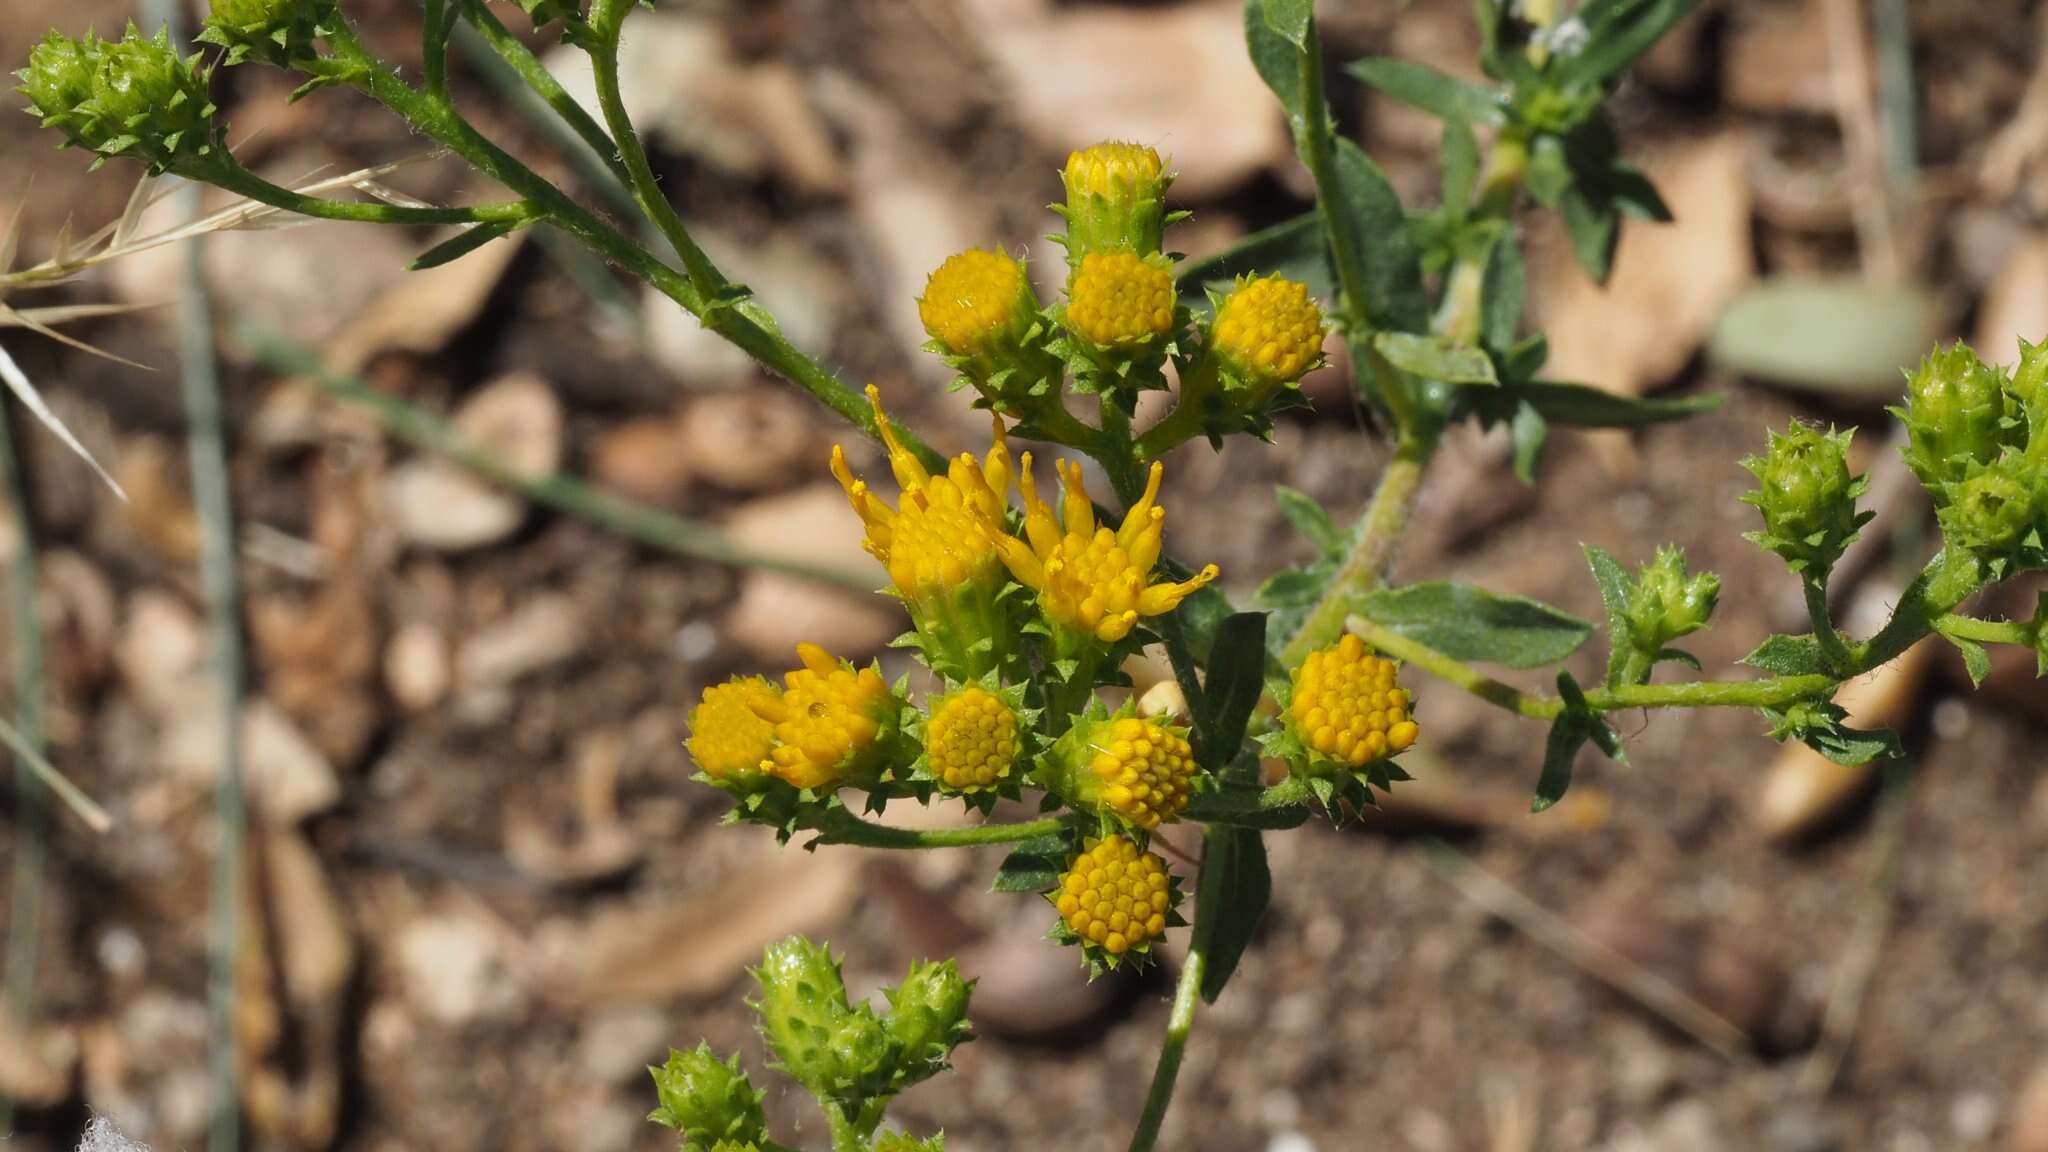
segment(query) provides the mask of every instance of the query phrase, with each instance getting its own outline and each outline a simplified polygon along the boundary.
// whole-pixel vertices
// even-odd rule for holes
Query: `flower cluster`
[[[1243,277],[1214,297],[1210,315],[1192,321],[1162,242],[1168,172],[1157,152],[1118,142],[1076,152],[1065,167],[1068,273],[1062,300],[1042,306],[1023,262],[994,247],[955,254],[932,273],[917,307],[931,344],[994,415],[987,449],[942,460],[908,437],[870,386],[867,401],[896,494],[875,489],[845,447],[834,447],[829,465],[913,627],[902,640],[932,677],[921,693],[806,646],[781,684],[746,676],[707,689],[691,718],[689,746],[704,779],[740,801],[732,816],[829,841],[875,835],[847,811],[841,792],[860,791],[869,812],[895,801],[954,797],[983,812],[1034,791],[1057,831],[1027,847],[1045,867],[1016,870],[1059,908],[1058,937],[1077,945],[1098,969],[1141,959],[1176,917],[1177,886],[1150,839],[1181,819],[1234,768],[1239,799],[1257,758],[1232,748],[1205,765],[1186,727],[1105,695],[1123,689],[1123,661],[1162,637],[1153,629],[1218,578],[1214,564],[1189,572],[1164,562],[1163,452],[1187,439],[1256,427],[1322,355],[1324,316],[1304,286],[1278,277]],[[1384,785],[1397,772],[1388,761],[1417,735],[1387,662],[1358,654],[1354,641],[1305,664],[1295,712],[1277,728],[1308,735],[1294,745],[1304,775],[1361,774]],[[1080,459],[1056,459],[1057,491],[1042,488],[1033,452],[1011,456],[1012,436],[1062,443],[1102,462],[1123,512],[1099,510]],[[1150,433],[1130,428],[1137,391],[1166,388],[1169,365],[1183,383],[1179,406]],[[1084,424],[1066,405],[1071,390],[1096,394],[1103,422]]]
[[[143,161],[152,174],[183,168],[214,155],[222,146],[214,120],[216,109],[209,96],[209,77],[197,54],[181,59],[165,30],[146,38],[131,22],[120,41],[103,41],[90,32],[78,40],[52,32],[31,51],[27,67],[17,73],[21,91],[44,126],[59,129],[65,142],[96,152],[101,159],[124,154]]]

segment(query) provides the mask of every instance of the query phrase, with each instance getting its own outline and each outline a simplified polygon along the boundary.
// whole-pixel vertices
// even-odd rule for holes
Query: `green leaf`
[[[1562,84],[1595,85],[1604,83],[1625,70],[1653,46],[1664,33],[1698,6],[1700,0],[1593,0],[1578,13],[1590,31],[1585,47],[1574,55],[1558,60],[1551,73]]]
[[[1210,825],[1205,833],[1205,853],[1198,883],[1196,921],[1199,931],[1206,929],[1207,963],[1200,990],[1204,1001],[1213,1003],[1223,992],[1271,899],[1271,879],[1261,834],[1255,829]]]
[[[1305,50],[1309,42],[1313,12],[1313,0],[1263,0],[1264,13],[1267,26],[1298,50]]]
[[[1937,629],[1960,653],[1973,687],[1980,686],[1992,670],[1988,651],[1982,643]]]
[[[1526,269],[1521,249],[1512,236],[1504,236],[1494,243],[1489,254],[1484,276],[1482,296],[1481,341],[1485,348],[1502,354],[1516,345],[1524,309],[1526,285]]]
[[[1498,125],[1504,120],[1502,102],[1495,91],[1455,77],[1423,64],[1395,58],[1375,57],[1354,61],[1347,69],[1353,76],[1373,88],[1401,102],[1420,109],[1442,120],[1475,125]]]
[[[1571,785],[1576,755],[1589,738],[1583,717],[1572,713],[1564,713],[1553,722],[1546,740],[1544,758],[1531,807],[1532,813],[1540,813],[1554,806],[1566,793]]]
[[[1059,877],[1069,864],[1070,844],[1065,836],[1055,834],[1018,843],[999,866],[991,890],[998,892],[1040,892],[1049,890],[1059,882]]]
[[[1904,755],[1897,735],[1888,729],[1863,730],[1837,724],[1832,726],[1814,729],[1803,735],[1803,742],[1831,761],[1848,766],[1855,766],[1879,759],[1891,759]]]
[[[1245,34],[1248,53],[1256,70],[1279,100],[1292,122],[1298,123],[1304,113],[1300,80],[1302,48],[1292,43],[1272,26],[1267,17],[1265,0],[1245,0]]]
[[[1526,598],[1498,595],[1473,586],[1447,582],[1428,582],[1375,591],[1363,598],[1362,613],[1380,625],[1459,660],[1492,662],[1513,668],[1533,668],[1561,661],[1582,645],[1592,634],[1593,624],[1549,605]]]
[[[1459,221],[1463,221],[1470,207],[1477,179],[1480,159],[1477,141],[1467,120],[1462,118],[1450,118],[1445,121],[1442,142],[1442,199],[1444,207]]]
[[[1700,660],[1689,652],[1680,649],[1666,647],[1655,654],[1655,662],[1661,663],[1666,662],[1680,663],[1696,672],[1704,671],[1703,666]]]
[[[1510,423],[1510,435],[1513,470],[1520,481],[1526,485],[1535,484],[1535,471],[1548,436],[1548,421],[1537,409],[1525,402],[1519,402]]]
[[[1311,606],[1320,599],[1329,582],[1331,571],[1326,567],[1320,570],[1285,569],[1275,573],[1262,583],[1255,595],[1259,603],[1278,609],[1299,609]]]
[[[1375,328],[1414,332],[1428,331],[1429,303],[1424,287],[1418,251],[1400,199],[1379,167],[1354,142],[1339,138],[1335,143],[1336,172],[1343,202],[1330,209],[1347,212],[1357,224],[1358,255],[1365,272],[1368,315]]]
[[[1264,687],[1266,614],[1261,612],[1236,613],[1223,621],[1211,651],[1203,698],[1194,718],[1194,751],[1199,765],[1213,773],[1220,773],[1242,744],[1247,725]]]
[[[1317,214],[1311,212],[1246,236],[1225,251],[1181,266],[1176,277],[1181,301],[1193,306],[1203,304],[1205,287],[1211,283],[1228,282],[1243,274],[1281,275],[1307,285],[1310,295],[1330,301],[1338,291],[1330,272],[1328,250]]]
[[[1454,342],[1447,337],[1395,331],[1382,331],[1374,334],[1374,347],[1395,367],[1421,378],[1456,384],[1497,385],[1498,381],[1492,361],[1482,349]]]
[[[1810,634],[1790,635],[1772,635],[1739,662],[1779,676],[1797,676],[1825,674],[1828,670],[1827,660],[1817,639]]]
[[[413,271],[423,271],[451,263],[512,232],[514,227],[511,223],[494,223],[472,225],[414,259],[408,267]]]
[[[1613,255],[1618,242],[1619,230],[1619,210],[1609,205],[1595,203],[1575,186],[1563,195],[1561,205],[1562,216],[1577,259],[1590,278],[1597,284],[1605,284],[1611,272]]]
[[[1946,308],[1927,288],[1917,285],[1884,285],[1859,279],[1780,277],[1761,283],[1732,300],[1717,319],[1707,350],[1710,362],[1722,370],[1789,387],[1877,403],[1898,398],[1902,371],[1911,369],[1944,332]]]
[[[1624,665],[1633,648],[1629,642],[1628,615],[1632,586],[1627,572],[1615,557],[1603,549],[1585,544],[1584,552],[1606,611],[1609,637],[1609,658],[1606,671],[1606,684],[1610,689],[1619,686]]]
[[[1721,401],[1718,395],[1661,399],[1634,399],[1583,385],[1548,381],[1530,381],[1514,387],[1513,393],[1537,410],[1550,422],[1567,426],[1600,428],[1635,427],[1678,420],[1717,409]]]
[[[1297,531],[1312,543],[1325,558],[1340,559],[1348,552],[1349,543],[1345,534],[1337,527],[1328,513],[1314,498],[1296,489],[1278,484],[1274,489],[1275,499],[1284,515]]]

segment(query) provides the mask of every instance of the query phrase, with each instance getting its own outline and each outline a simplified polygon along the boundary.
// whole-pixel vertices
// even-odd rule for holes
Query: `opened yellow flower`
[[[863,754],[876,746],[897,704],[878,671],[872,666],[857,669],[814,644],[799,644],[797,653],[803,666],[786,674],[781,693],[751,696],[746,703],[756,714],[773,725],[774,743],[762,765],[763,770],[799,789],[822,789],[841,783],[857,772]]]
[[[1156,504],[1164,467],[1154,462],[1142,498],[1132,506],[1117,530],[1098,524],[1077,462],[1059,461],[1064,490],[1063,513],[1060,517],[1040,498],[1031,469],[1031,454],[1025,453],[1017,472],[1025,507],[1024,538],[998,534],[995,544],[1004,563],[1019,582],[1036,591],[1042,612],[1055,623],[1110,644],[1127,637],[1141,617],[1159,616],[1174,609],[1187,597],[1216,578],[1219,570],[1212,563],[1188,581],[1154,584],[1151,573],[1161,553],[1165,510]]]
[[[871,385],[866,391],[888,452],[888,460],[901,491],[897,508],[891,508],[850,472],[842,448],[834,446],[830,467],[866,528],[865,549],[883,563],[897,589],[914,602],[927,599],[996,571],[997,544],[1012,464],[1000,420],[994,420],[993,444],[982,463],[965,453],[951,461],[946,474],[933,476],[901,442],[881,408],[878,389]]]
[[[714,781],[741,783],[759,777],[774,747],[775,726],[761,715],[755,705],[762,704],[772,709],[777,690],[760,676],[740,678],[706,688],[688,723],[691,731],[686,747],[703,773]]]
[[[1408,693],[1396,684],[1397,665],[1371,652],[1357,635],[1346,634],[1337,644],[1310,653],[1293,675],[1293,693],[1285,720],[1302,744],[1312,751],[1354,769],[1410,748],[1419,735],[1418,725],[1410,718]]]

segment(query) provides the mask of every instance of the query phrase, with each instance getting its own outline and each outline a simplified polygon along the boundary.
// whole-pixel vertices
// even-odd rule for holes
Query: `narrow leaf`
[[[1567,712],[1553,722],[1546,741],[1544,758],[1531,807],[1532,813],[1540,813],[1554,806],[1567,792],[1572,782],[1574,764],[1577,754],[1588,738],[1583,716]]]
[[[1973,687],[1980,686],[1991,671],[1990,658],[1984,644],[1942,630],[1941,635],[1957,649],[1962,658]]]
[[[1628,616],[1631,588],[1627,572],[1613,555],[1593,545],[1584,545],[1584,552],[1606,611],[1609,636],[1609,657],[1606,673],[1606,685],[1611,688],[1619,686],[1623,666],[1632,649],[1629,643]]]
[[[1206,831],[1203,863],[1198,883],[1196,921],[1199,929],[1206,927],[1207,963],[1200,991],[1205,1002],[1215,1002],[1231,978],[1269,903],[1271,895],[1271,879],[1261,833],[1254,829],[1212,825]]]
[[[1337,139],[1335,151],[1336,169],[1343,203],[1330,208],[1349,213],[1357,225],[1358,255],[1365,273],[1368,315],[1375,328],[1414,332],[1427,331],[1430,307],[1423,283],[1419,252],[1407,223],[1406,210],[1383,172],[1359,147],[1347,139]]]
[[[1177,275],[1180,298],[1190,305],[1202,304],[1205,286],[1250,274],[1281,275],[1305,284],[1311,295],[1328,301],[1336,295],[1336,287],[1330,273],[1328,251],[1317,214],[1310,212],[1245,237],[1223,252],[1181,265]]]
[[[495,240],[505,237],[514,229],[510,223],[486,223],[470,226],[417,257],[408,267],[413,271],[423,271],[451,263]]]
[[[1580,53],[1560,61],[1554,71],[1560,83],[1593,85],[1605,83],[1632,65],[1642,55],[1649,50],[1664,33],[1698,6],[1700,0],[1626,0],[1620,3],[1589,7],[1580,14],[1590,27],[1589,39]]]
[[[1422,335],[1406,332],[1383,331],[1375,334],[1374,345],[1393,366],[1422,378],[1456,384],[1497,385],[1498,381],[1492,361],[1483,350],[1436,335]]]
[[[1739,662],[1778,676],[1816,675],[1827,672],[1827,660],[1817,640],[1811,634],[1791,635],[1772,635]]]
[[[1354,61],[1347,69],[1353,76],[1378,91],[1448,122],[1461,122],[1474,125],[1497,125],[1503,121],[1503,103],[1495,91],[1450,75],[1423,64],[1397,58],[1375,57]]]
[[[1552,423],[1570,426],[1599,428],[1634,427],[1679,420],[1717,409],[1722,401],[1717,395],[1660,399],[1640,399],[1622,396],[1589,386],[1551,381],[1530,381],[1516,387],[1513,393],[1533,407]]]
[[[1429,582],[1376,591],[1363,598],[1362,613],[1378,624],[1460,660],[1486,661],[1513,668],[1534,668],[1561,661],[1582,645],[1593,632],[1594,625],[1552,606],[1526,598],[1498,595],[1473,586],[1446,582]]]
[[[1297,50],[1307,50],[1313,13],[1313,0],[1262,0],[1266,25]]]
[[[1201,705],[1195,716],[1195,755],[1201,766],[1216,774],[1234,757],[1243,740],[1245,729],[1264,687],[1266,615],[1257,611],[1232,614],[1220,625],[1211,652]]]
[[[1294,528],[1313,544],[1323,556],[1333,559],[1341,558],[1348,550],[1349,543],[1344,533],[1337,527],[1328,513],[1314,498],[1296,489],[1277,484],[1274,489],[1275,498],[1283,514]]]

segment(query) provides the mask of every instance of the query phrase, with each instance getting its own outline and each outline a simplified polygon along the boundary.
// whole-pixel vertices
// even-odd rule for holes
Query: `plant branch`
[[[887,826],[863,819],[842,808],[836,808],[822,818],[815,830],[820,833],[819,843],[894,849],[938,849],[1021,842],[1060,832],[1067,824],[1063,818],[1051,817],[1025,822],[980,824],[944,829],[906,829]]]
[[[1839,674],[1852,666],[1853,657],[1832,621],[1827,600],[1825,580],[1804,574],[1801,578],[1802,589],[1814,636],[1830,669]]]
[[[2036,643],[2036,629],[2028,622],[1984,620],[1962,615],[1950,614],[1941,617],[1935,628],[1946,636],[1988,644],[2010,644],[2031,647]]]
[[[535,221],[541,214],[536,205],[524,200],[467,207],[409,207],[370,201],[343,201],[308,195],[266,181],[223,155],[220,162],[204,166],[192,174],[229,192],[285,211],[316,218],[339,221],[402,225],[468,225],[494,223],[518,226]]]
[[[1282,663],[1289,667],[1299,664],[1308,652],[1331,642],[1343,631],[1345,619],[1355,608],[1355,598],[1386,581],[1414,508],[1424,473],[1434,450],[1434,442],[1405,437],[1396,447],[1394,458],[1383,472],[1369,507],[1360,521],[1351,548],[1324,593],[1282,652]]]
[[[1174,1093],[1180,1068],[1199,1004],[1214,923],[1198,906],[1187,953],[1183,961],[1162,1045],[1144,1107],[1129,1146],[1129,1152],[1152,1152]],[[1213,850],[1205,858],[1213,857]]]

